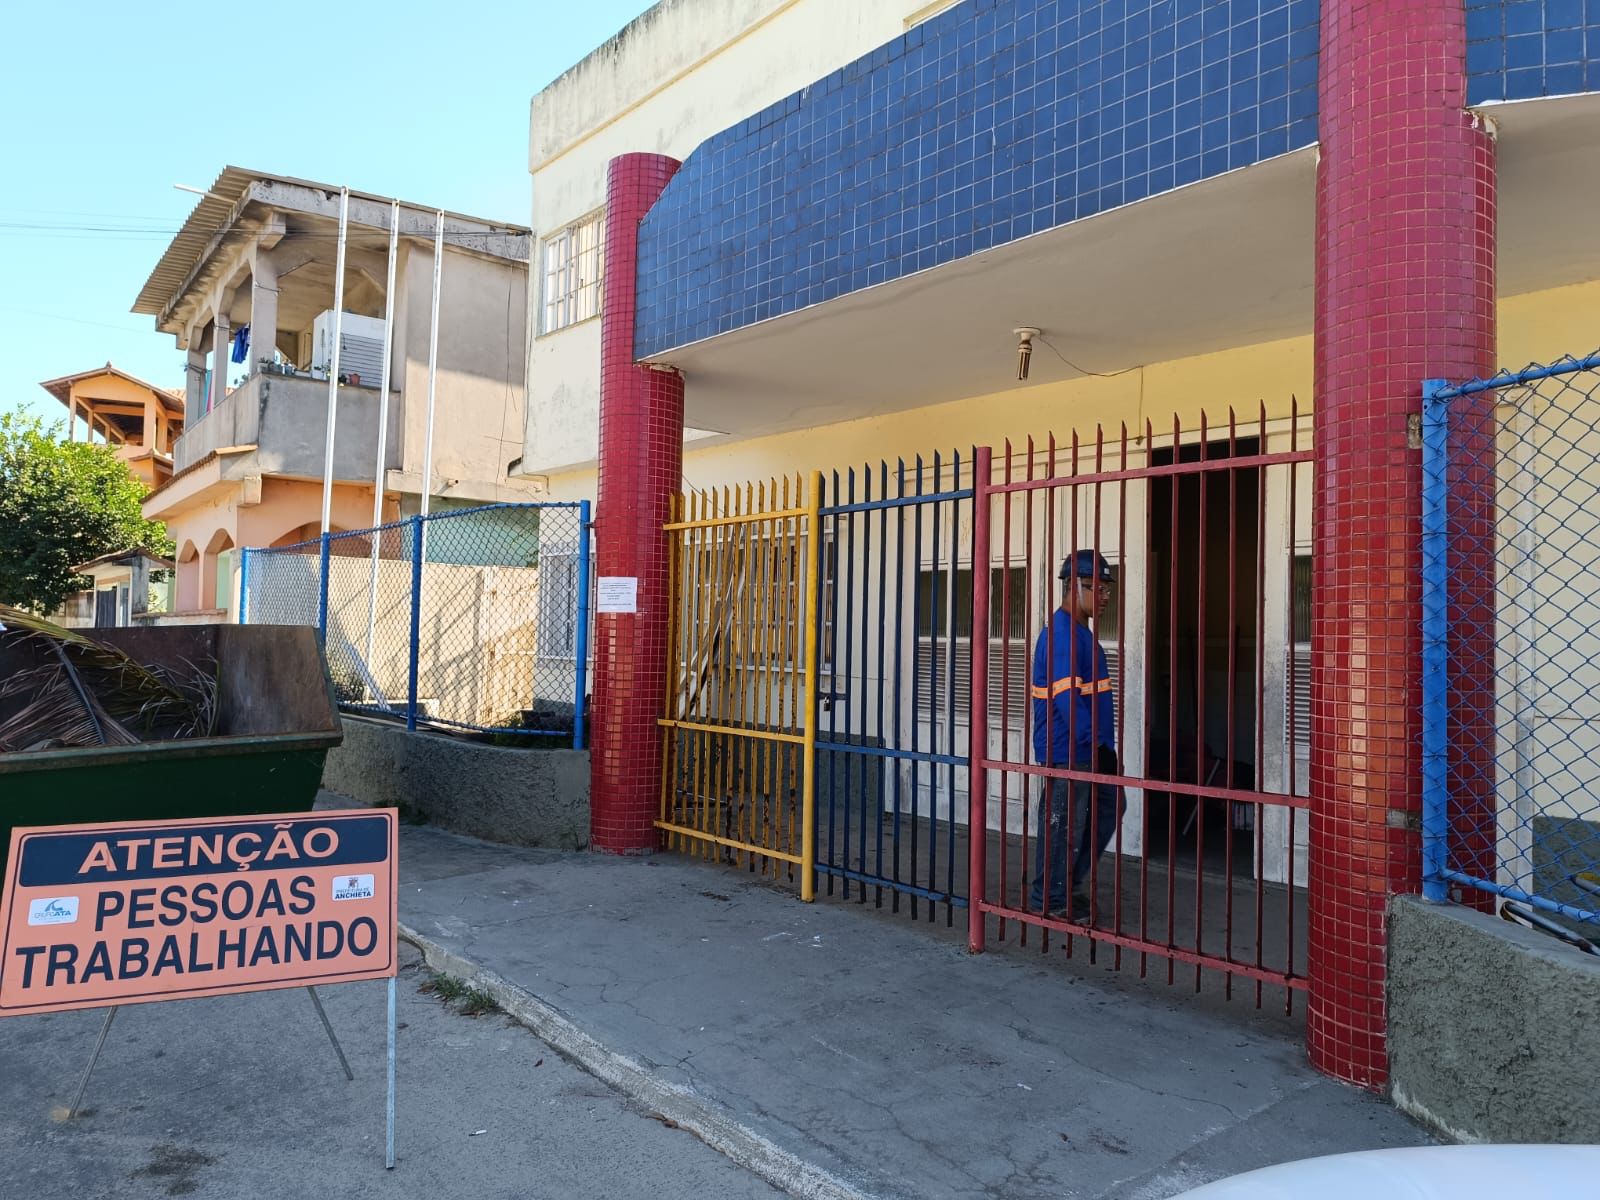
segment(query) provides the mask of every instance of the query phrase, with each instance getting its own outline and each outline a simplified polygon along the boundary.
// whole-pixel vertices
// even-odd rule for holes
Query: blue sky
[[[93,0],[86,4],[8,5],[5,66],[0,83],[0,411],[22,408],[56,419],[65,412],[37,383],[111,362],[162,387],[182,384],[182,355],[149,318],[128,311],[152,267],[198,198],[173,189],[174,182],[206,188],[226,164],[325,182],[490,218],[527,224],[530,192],[526,163],[528,103],[535,92],[650,6],[645,0],[586,0],[582,3],[377,4],[332,0],[208,6]]]

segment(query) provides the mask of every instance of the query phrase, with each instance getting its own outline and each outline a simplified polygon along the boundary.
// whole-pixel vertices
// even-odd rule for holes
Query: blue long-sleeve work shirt
[[[1039,634],[1034,653],[1031,686],[1034,755],[1044,765],[1092,769],[1097,760],[1097,749],[1101,746],[1116,750],[1113,680],[1109,676],[1106,654],[1091,630],[1059,607],[1053,612],[1050,624]]]

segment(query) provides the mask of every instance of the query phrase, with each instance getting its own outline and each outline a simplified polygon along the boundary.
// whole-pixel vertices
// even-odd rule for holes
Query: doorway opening
[[[1226,459],[1260,454],[1259,438],[1239,438],[1156,450],[1151,465],[1195,464],[1195,471],[1155,476],[1150,480],[1146,732],[1147,815],[1145,853],[1152,858],[1205,871],[1222,868],[1228,861],[1254,874],[1255,805],[1157,790],[1161,780],[1206,787],[1252,789],[1260,787],[1257,730],[1262,711],[1258,664],[1261,648],[1262,471],[1257,467],[1229,469]]]

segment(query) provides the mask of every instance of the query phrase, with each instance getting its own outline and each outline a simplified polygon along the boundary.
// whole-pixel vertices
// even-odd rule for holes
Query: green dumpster
[[[196,625],[83,631],[147,666],[216,663],[216,727],[213,736],[138,744],[0,753],[0,869],[4,868],[12,827],[308,811],[316,800],[327,750],[342,741],[342,728],[324,660],[312,629],[299,626]],[[35,639],[0,633],[0,676],[34,665],[47,650]],[[10,715],[0,704],[0,723]]]

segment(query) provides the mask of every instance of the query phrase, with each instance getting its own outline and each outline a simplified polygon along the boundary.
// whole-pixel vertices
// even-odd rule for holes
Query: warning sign
[[[0,909],[0,1016],[390,977],[396,974],[397,814],[393,809],[14,829]]]

